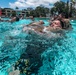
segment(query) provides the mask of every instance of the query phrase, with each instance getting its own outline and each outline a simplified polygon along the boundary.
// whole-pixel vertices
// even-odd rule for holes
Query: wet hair
[[[15,17],[16,15],[17,14],[12,14],[11,17]]]
[[[42,20],[38,21],[42,24],[44,24],[44,22]]]
[[[65,17],[65,14],[63,13],[59,14],[63,17]]]
[[[64,22],[60,20],[59,20],[61,24],[62,28],[63,30],[65,26],[65,22]]]
[[[63,29],[65,25],[65,22],[64,22],[59,18],[56,19],[59,20],[61,24],[62,28]],[[63,17],[65,17],[65,14],[63,13],[59,14]]]
[[[16,17],[16,21],[19,21],[19,17],[17,15]]]

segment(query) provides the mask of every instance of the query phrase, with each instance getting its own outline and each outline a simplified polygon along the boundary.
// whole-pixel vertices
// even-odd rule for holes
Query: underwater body
[[[39,35],[35,33],[29,34],[22,31],[24,24],[28,24],[32,21],[26,19],[24,20],[20,20],[22,21],[11,23],[13,24],[5,22],[0,22],[0,36],[1,34],[0,39],[0,75],[7,75],[12,74],[13,70],[12,71],[12,67],[14,67],[14,70],[19,70],[21,74],[26,75],[75,75],[76,73],[76,51],[75,53],[76,47],[76,34],[75,36],[76,31],[75,24],[76,26],[76,21],[72,20],[73,21],[70,21],[72,25],[73,29],[74,30],[67,31],[69,30],[65,31],[65,36],[62,36],[58,37],[54,34],[52,34],[49,36],[54,35],[53,37],[50,37],[46,35]],[[47,25],[47,20],[42,20],[46,23],[44,24]]]

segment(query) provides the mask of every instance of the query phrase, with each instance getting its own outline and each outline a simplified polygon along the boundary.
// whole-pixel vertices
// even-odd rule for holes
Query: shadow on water
[[[61,43],[60,42],[61,39],[59,38],[54,38],[56,39],[52,38],[46,38],[42,36],[40,36],[36,34],[30,34],[24,39],[28,40],[27,46],[24,53],[20,56],[20,59],[16,62],[14,68],[15,66],[15,70],[19,69],[21,74],[31,75],[32,74],[38,75],[38,72],[39,68],[43,65],[43,61],[46,59],[43,57],[42,58],[42,53],[46,51],[48,51],[46,50],[50,47],[53,48],[53,45],[57,42]],[[58,50],[57,51],[53,51],[51,54],[51,56],[53,56],[51,59],[50,57],[48,58],[49,62],[50,62],[55,59],[54,56],[54,55],[58,56],[57,52]],[[53,65],[50,65],[52,71],[53,69],[54,71],[54,66],[56,65],[51,66]]]

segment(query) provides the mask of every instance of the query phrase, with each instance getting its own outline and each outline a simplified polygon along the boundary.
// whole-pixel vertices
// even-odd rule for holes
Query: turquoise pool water
[[[37,35],[29,35],[23,32],[22,31],[23,26],[32,22],[31,21],[30,19],[26,19],[24,20],[20,20],[22,21],[11,23],[13,24],[6,22],[0,22],[0,75],[8,75],[9,69],[7,68],[11,68],[10,67],[15,65],[15,67],[18,60],[18,63],[21,58],[21,60],[26,58],[25,56],[27,52],[30,56],[30,62],[31,62],[30,66],[27,67],[29,67],[32,66],[31,69],[31,74],[29,75],[37,75],[35,74],[40,75],[76,75],[76,20],[72,20],[70,21],[72,25],[73,29],[74,30],[68,31],[66,31],[65,37],[58,39],[46,39],[42,37],[40,37]],[[45,23],[45,25],[46,25],[50,24],[46,21],[49,19],[42,19]],[[20,63],[21,64],[17,66],[19,70],[19,68],[20,65],[24,66]],[[41,19],[35,19],[37,21]],[[36,67],[33,67],[35,66],[36,64]],[[23,72],[25,72],[24,70]],[[33,55],[30,55],[31,54]]]

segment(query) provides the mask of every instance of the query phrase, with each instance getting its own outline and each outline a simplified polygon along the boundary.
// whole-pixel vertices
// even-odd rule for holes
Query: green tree
[[[52,8],[51,9],[51,13],[52,15],[56,13],[56,8],[54,7]]]
[[[36,6],[35,12],[36,12],[38,17],[40,16],[44,17],[42,16],[46,16],[45,9],[43,6],[38,6],[37,8]]]
[[[32,10],[31,9],[29,14],[28,11],[26,14],[26,16],[31,16],[38,17],[43,16],[41,17],[46,17],[46,14],[50,13],[49,12],[49,8],[45,7],[41,5],[39,6]],[[27,11],[29,10],[25,10]]]
[[[57,12],[60,13],[64,12],[65,10],[64,11],[65,7],[65,3],[61,1],[57,2],[54,4],[54,8],[55,7]]]
[[[55,3],[53,8],[51,9],[51,13],[54,14],[57,12],[59,13],[57,14],[64,13],[66,17],[67,18],[68,18],[70,13],[72,12],[69,12],[69,2],[67,0],[67,3],[60,1]]]
[[[10,16],[16,16],[16,12],[14,11],[10,14],[13,14]]]

